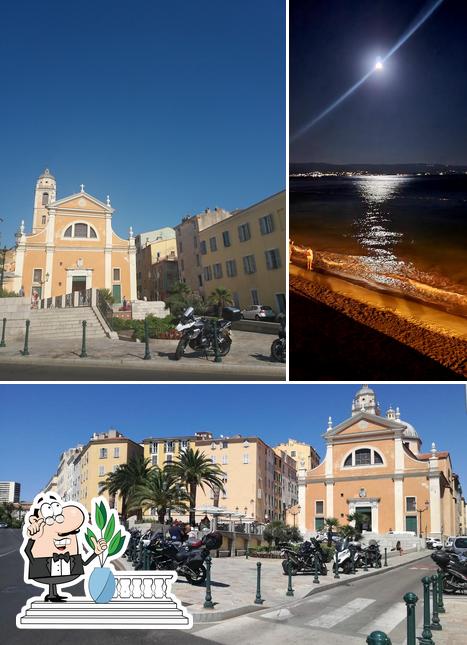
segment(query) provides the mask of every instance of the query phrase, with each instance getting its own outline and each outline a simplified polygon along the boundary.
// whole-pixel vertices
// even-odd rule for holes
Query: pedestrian
[[[308,248],[307,251],[306,255],[307,259],[307,270],[312,270],[313,260],[313,252],[311,248]]]
[[[403,551],[401,544],[402,543],[398,540],[396,544],[396,551],[398,551],[400,556],[402,555]]]
[[[33,309],[37,309],[38,307],[39,293],[34,289],[32,293],[31,303]]]
[[[125,295],[123,298],[122,304],[124,312],[125,310],[126,312],[127,306],[127,301]]]
[[[18,293],[19,297],[24,297],[25,293],[23,285],[22,285]]]

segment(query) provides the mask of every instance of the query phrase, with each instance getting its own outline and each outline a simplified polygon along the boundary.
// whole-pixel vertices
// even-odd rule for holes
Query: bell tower
[[[48,217],[47,205],[55,201],[56,199],[56,182],[54,177],[46,167],[44,172],[41,174],[36,183],[34,202],[33,219],[33,223],[32,234],[36,233],[45,228]]]
[[[352,404],[352,417],[362,412],[366,412],[375,415],[380,415],[380,410],[375,393],[367,384],[364,384],[360,390],[356,394]]]

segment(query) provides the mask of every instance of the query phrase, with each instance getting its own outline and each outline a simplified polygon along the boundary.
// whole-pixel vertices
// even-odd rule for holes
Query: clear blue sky
[[[247,206],[285,188],[285,0],[239,0],[231,2],[211,0],[159,2],[139,0],[82,0],[78,2],[24,0],[3,4],[0,61],[3,94],[0,103],[0,175],[3,185],[0,212],[1,244],[12,244],[19,221],[23,218],[30,229],[35,180],[47,165],[57,179],[59,197],[78,192],[80,183],[85,183],[86,191],[103,200],[109,192],[116,212],[113,225],[117,232],[126,235],[130,223],[136,232],[178,223],[184,215],[217,206],[229,209]]]
[[[293,384],[247,385],[153,385],[55,385],[35,384],[31,385],[0,385],[0,398],[3,402],[0,420],[0,480],[14,480],[22,483],[22,499],[29,500],[44,486],[57,467],[60,452],[81,442],[86,443],[92,433],[114,427],[133,440],[139,441],[149,436],[163,436],[169,434],[190,434],[204,429],[216,435],[258,435],[271,446],[290,437],[311,443],[323,457],[324,445],[321,435],[326,430],[328,416],[332,415],[335,425],[349,417],[353,397],[360,385],[297,385]],[[435,440],[438,449],[450,451],[454,469],[459,475],[467,494],[467,415],[464,384],[452,385],[374,385],[383,413],[391,405],[400,407],[402,418],[415,426],[423,441],[422,450],[428,451]]]

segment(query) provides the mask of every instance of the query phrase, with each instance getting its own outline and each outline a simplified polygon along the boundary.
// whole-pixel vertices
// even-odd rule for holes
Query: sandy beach
[[[381,292],[327,273],[307,271],[294,261],[290,266],[290,375],[293,380],[342,380],[362,378],[377,380],[458,380],[467,375],[467,318],[394,294]]]

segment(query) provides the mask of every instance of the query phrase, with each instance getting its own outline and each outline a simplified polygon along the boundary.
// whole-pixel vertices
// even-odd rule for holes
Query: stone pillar
[[[136,251],[134,238],[130,236],[129,245],[129,263],[130,285],[130,301],[134,302],[137,298],[137,291],[136,268]]]
[[[26,237],[24,233],[24,220],[21,224],[15,256],[15,277],[14,281],[13,286],[14,291],[18,292],[23,284],[24,257],[26,249]],[[26,294],[30,299],[31,293]]]
[[[404,516],[403,493],[403,475],[395,475],[393,480],[394,482],[394,504],[395,514],[394,529],[396,533],[403,532],[404,530]]]
[[[46,231],[46,254],[45,273],[50,276],[44,285],[44,291],[42,298],[47,298],[51,297],[52,293],[53,265],[55,246],[54,236],[55,228],[55,209],[49,209],[49,214]],[[46,280],[44,275],[42,280]]]
[[[112,292],[112,231],[111,218],[112,216],[110,212],[106,213],[106,218],[104,258],[104,287]]]
[[[334,488],[334,480],[330,479],[325,480],[326,499],[326,503],[325,516],[329,518],[330,517],[334,517],[334,506],[333,502]]]
[[[439,473],[431,473],[428,475],[429,483],[429,490],[430,496],[429,500],[430,504],[430,535],[434,537],[441,537],[441,502],[440,479]]]
[[[299,468],[297,475],[298,481],[298,503],[302,509],[298,515],[298,527],[301,533],[305,533],[307,529],[306,522],[306,515],[307,511],[306,500],[306,467]]]

